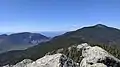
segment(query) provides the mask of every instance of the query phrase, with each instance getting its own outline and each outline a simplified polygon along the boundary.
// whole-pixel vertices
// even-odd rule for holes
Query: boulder
[[[120,60],[116,58],[103,49],[97,46],[92,47],[90,46],[86,46],[82,48],[82,56],[83,58],[80,64],[80,67],[96,67],[94,66],[101,67],[120,67]],[[102,66],[100,66],[101,63]]]
[[[27,61],[29,60],[23,60],[23,61],[16,64],[16,65],[11,66],[7,65],[2,67],[78,67],[77,63],[73,62],[73,60],[69,58],[68,58],[64,55],[59,53],[57,54],[51,55],[47,55],[33,62],[31,60]]]

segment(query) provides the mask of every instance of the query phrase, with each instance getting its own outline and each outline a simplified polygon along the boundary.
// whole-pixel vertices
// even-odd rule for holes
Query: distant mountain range
[[[48,37],[52,37],[51,38],[56,36],[64,34],[66,31],[49,31],[47,32],[39,32],[42,34]]]
[[[64,34],[64,33],[68,31],[40,31],[42,32],[38,31],[34,31],[34,32],[31,33],[38,33],[44,35],[44,36],[52,38],[56,36]],[[14,33],[16,32],[0,32],[0,35],[4,35],[3,34],[9,35]]]
[[[35,60],[43,56],[48,52],[50,52],[54,50],[58,50],[60,48],[66,48],[74,44],[86,43],[95,44],[101,44],[103,47],[103,45],[116,46],[120,46],[120,30],[115,28],[110,27],[100,24],[98,24],[94,26],[86,27],[82,28],[75,31],[71,31],[66,33],[62,35],[57,36],[53,38],[49,41],[43,43],[39,43],[38,45],[31,47],[25,50],[16,51],[12,51],[0,54],[0,65],[13,64],[14,64],[21,61],[22,60],[26,58],[28,58],[34,60]],[[114,54],[114,50],[110,47],[111,49],[106,48],[108,47],[104,47],[108,50],[112,50],[112,51],[110,51],[111,53],[113,50],[113,55]],[[14,56],[14,58],[9,58],[13,56]],[[117,54],[119,52],[118,50]],[[115,55],[118,56],[120,55]]]
[[[32,46],[37,45],[39,43],[44,42],[49,40],[49,38],[41,34],[37,33],[23,32],[22,33],[18,33],[10,34],[11,35],[4,34],[0,35],[0,52],[3,52],[13,50],[18,50],[25,49]]]

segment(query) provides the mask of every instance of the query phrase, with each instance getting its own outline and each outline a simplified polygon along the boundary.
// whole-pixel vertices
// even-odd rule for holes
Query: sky
[[[119,28],[120,30],[120,0],[0,0],[0,32],[30,32],[47,31],[69,31],[78,29],[85,26],[89,26],[93,25],[98,24],[98,23],[107,25],[112,27]]]

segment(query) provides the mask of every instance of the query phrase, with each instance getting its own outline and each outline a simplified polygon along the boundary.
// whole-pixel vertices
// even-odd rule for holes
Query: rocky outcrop
[[[46,56],[44,56],[43,58],[41,58],[31,63],[31,62],[29,62],[27,63],[25,62],[26,60],[23,60],[23,61],[17,64],[12,66],[7,65],[7,66],[4,66],[4,67],[78,67],[77,63],[73,62],[73,60],[66,57],[65,55],[59,53],[58,54],[54,54],[54,55],[46,55]],[[27,61],[28,61],[28,60]]]
[[[79,63],[74,62],[73,60],[67,57],[63,54],[62,54],[58,52],[64,51],[64,49],[60,49],[56,51],[58,53],[56,54],[52,54],[54,55],[48,54],[47,54],[43,57],[35,61],[32,61],[28,59],[22,61],[22,62],[15,64],[17,65],[13,65],[9,66],[9,65],[3,67],[120,67],[120,60],[116,58],[103,49],[97,46],[92,47],[90,46],[86,43],[82,44],[81,44],[77,46],[72,46],[68,48],[68,52],[70,52],[72,49],[72,47],[77,48],[76,51],[78,51],[83,52],[79,54],[82,55],[79,57],[82,57],[82,61]]]
[[[92,47],[88,45],[87,47],[87,44],[81,44],[83,45],[78,45],[79,50],[81,47],[82,51],[82,56],[83,58],[80,64],[80,67],[120,67],[120,60],[116,58],[103,49],[97,46]]]
[[[26,59],[20,62],[15,65],[7,65],[2,67],[26,67],[28,63],[29,64],[33,62],[33,61],[29,59]]]
[[[65,56],[66,55],[61,54],[57,53],[59,54],[49,55],[47,55],[40,59],[35,62],[31,63],[33,64],[28,64],[28,67],[77,67],[77,66],[75,62],[72,62],[74,61],[70,59]]]

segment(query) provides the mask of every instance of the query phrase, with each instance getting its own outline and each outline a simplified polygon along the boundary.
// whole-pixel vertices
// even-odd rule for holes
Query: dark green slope
[[[35,46],[22,51],[14,51],[8,52],[1,54],[0,55],[0,65],[13,64],[14,64],[26,58],[31,58],[29,59],[35,60],[43,56],[48,52],[50,52],[54,50],[56,50],[60,48],[65,48],[75,44],[79,44],[85,42],[87,42],[93,44],[106,44],[108,45],[98,45],[105,49],[109,51],[107,52],[109,52],[116,55],[116,57],[120,56],[119,53],[120,52],[118,47],[117,49],[116,47],[116,50],[114,51],[115,48],[113,47],[109,46],[111,47],[105,47],[109,45],[108,44],[113,45],[118,45],[120,41],[120,30],[113,28],[109,27],[99,24],[94,26],[89,27],[85,27],[81,29],[74,31],[65,33],[65,34],[55,37],[49,41],[45,43],[40,43],[40,44]],[[119,54],[116,54],[117,53]],[[10,58],[11,57],[13,58]]]
[[[98,24],[98,25],[93,26],[89,27],[85,27],[81,29],[77,30],[73,32],[71,32],[67,34],[66,35],[66,36],[75,37],[79,38],[88,42],[99,44],[98,43],[104,44],[115,45],[119,45],[120,41],[120,30],[115,28],[105,26],[105,25]]]

